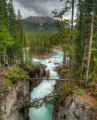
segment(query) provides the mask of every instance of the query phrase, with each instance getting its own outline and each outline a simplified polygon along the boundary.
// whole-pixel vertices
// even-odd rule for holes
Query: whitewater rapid
[[[62,64],[63,62],[63,55],[64,53],[62,51],[54,50],[57,54],[52,57],[49,59],[33,59],[33,61],[36,61],[46,65],[47,66],[46,69],[47,71],[49,68],[50,72],[50,78],[53,78],[58,79],[59,77],[56,71],[55,70],[56,66],[57,66],[59,65],[55,63],[57,63]],[[54,91],[54,87],[56,83],[56,81],[54,80],[49,81],[47,80],[42,80],[42,82],[36,87],[35,87],[31,93],[31,97],[32,99],[39,98],[43,98],[43,97],[48,95]],[[52,117],[53,105],[49,105],[49,103],[45,108],[45,105],[44,105],[41,107],[37,109],[35,108],[30,108],[29,111],[30,120],[52,120]],[[48,62],[51,61],[51,63]]]

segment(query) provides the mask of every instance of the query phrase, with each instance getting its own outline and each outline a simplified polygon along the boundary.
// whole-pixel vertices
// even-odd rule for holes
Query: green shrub
[[[85,93],[85,91],[81,88],[82,89],[75,90],[74,93],[76,94],[80,94],[81,95]]]
[[[14,71],[17,67],[18,66],[9,66],[8,68],[10,72]]]
[[[93,91],[92,90],[92,95],[95,96],[97,96],[97,92]]]
[[[94,105],[97,105],[97,101],[93,102],[96,104]]]
[[[20,67],[24,70],[28,72],[29,71],[31,71],[31,67],[27,64],[23,62],[24,63],[20,64]]]
[[[12,86],[12,81],[10,79],[6,79],[5,84],[7,86]]]
[[[6,77],[7,80],[11,80],[12,83],[17,83],[15,82],[21,81],[28,78],[27,72],[26,72],[23,70],[19,68],[16,68],[15,70],[7,74]]]
[[[0,83],[0,87],[1,91],[6,92],[4,91],[9,91],[8,84],[3,84],[1,81]]]
[[[63,82],[61,85],[61,91],[63,92],[70,91],[72,88],[73,90],[78,88],[78,84],[77,86],[76,82],[72,82],[68,81],[70,82]]]

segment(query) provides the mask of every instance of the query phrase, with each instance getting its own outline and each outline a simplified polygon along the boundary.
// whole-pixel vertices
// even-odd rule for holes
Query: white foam
[[[49,81],[43,80],[38,86],[34,88],[31,94],[31,98],[33,99],[38,98],[42,98],[47,95],[48,95],[53,92],[54,88],[54,86],[56,83],[56,81],[55,80]],[[63,61],[63,52],[56,50],[53,51],[57,52],[57,55],[56,55],[49,59],[33,59],[33,61],[37,61],[43,63],[41,64],[46,64],[47,68],[45,69],[48,70],[49,68],[50,72],[50,78],[54,78],[58,79],[59,78],[57,72],[54,70],[55,66],[58,66],[54,64],[56,63],[60,63],[60,65]],[[30,120],[52,120],[52,116],[51,114],[52,110],[52,106],[48,105],[46,108],[44,105],[42,107],[37,109],[33,108],[30,108],[29,111]],[[48,62],[51,61],[51,63]]]

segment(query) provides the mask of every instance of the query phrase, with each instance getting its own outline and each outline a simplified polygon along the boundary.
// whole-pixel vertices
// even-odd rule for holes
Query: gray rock
[[[59,107],[58,113],[55,115],[53,111],[53,120],[93,120],[92,111],[92,110],[90,106],[85,106],[85,102],[83,102],[77,103],[77,100],[75,96],[68,96],[67,98],[66,96],[65,105],[64,104],[61,108]],[[55,108],[54,106],[54,112],[56,108],[57,110],[58,108],[57,107]]]

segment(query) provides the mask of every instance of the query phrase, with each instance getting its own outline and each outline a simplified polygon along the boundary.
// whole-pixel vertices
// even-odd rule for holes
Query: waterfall
[[[59,77],[56,71],[55,70],[56,66],[57,66],[59,65],[54,63],[57,63],[62,64],[63,62],[63,55],[64,53],[60,51],[56,50],[54,50],[54,52],[58,53],[49,59],[33,59],[33,61],[36,61],[46,65],[47,66],[46,69],[47,71],[49,68],[50,72],[50,78],[53,78],[58,79]],[[56,81],[54,80],[49,81],[47,80],[42,80],[42,82],[36,87],[35,87],[31,93],[31,97],[32,99],[39,98],[43,98],[43,97],[48,95],[54,91],[54,87],[56,83]],[[52,117],[53,105],[49,105],[49,103],[45,108],[45,105],[44,105],[41,107],[37,109],[35,108],[30,108],[29,111],[30,120],[52,120]],[[52,62],[49,62],[50,61]]]

